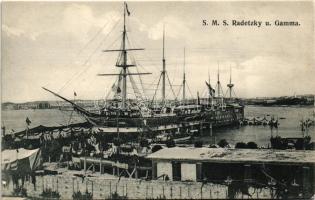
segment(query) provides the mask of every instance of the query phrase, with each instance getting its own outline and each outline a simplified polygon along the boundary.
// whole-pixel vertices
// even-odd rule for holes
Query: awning
[[[2,151],[1,165],[1,169],[4,171],[16,171],[18,170],[27,172],[32,171],[36,169],[40,166],[41,162],[40,149],[29,150],[22,148],[18,149],[14,149],[6,150]]]

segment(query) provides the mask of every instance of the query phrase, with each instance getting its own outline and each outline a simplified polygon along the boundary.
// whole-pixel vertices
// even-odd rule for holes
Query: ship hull
[[[94,130],[106,133],[115,133],[119,132],[128,133],[151,132],[170,132],[196,129],[200,129],[202,127],[208,127],[212,126],[214,128],[226,126],[231,126],[238,125],[240,121],[244,120],[244,107],[227,106],[227,107],[223,109],[219,108],[214,110],[209,110],[201,112],[196,114],[176,115],[163,115],[147,117],[142,118],[138,117],[130,118],[132,117],[121,117],[91,116],[86,118],[90,123],[94,125]]]

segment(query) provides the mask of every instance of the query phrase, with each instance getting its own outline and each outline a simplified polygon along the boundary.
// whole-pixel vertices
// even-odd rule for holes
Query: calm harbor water
[[[72,123],[85,122],[84,118],[78,115],[77,113],[69,111],[64,111],[48,109],[49,110],[16,110],[2,111],[2,120],[1,124],[6,127],[6,132],[8,133],[12,132],[12,128],[15,132],[18,131],[25,130],[26,126],[25,120],[27,116],[31,121],[30,128],[40,125],[49,126],[56,126]],[[280,126],[279,126],[278,130],[273,130],[273,135],[279,135],[285,137],[296,137],[302,135],[301,129],[299,123],[302,119],[312,118],[313,107],[263,107],[247,106],[245,109],[245,117],[261,117],[269,115],[285,119],[279,119]],[[260,145],[268,146],[269,140],[271,133],[269,126],[244,126],[239,128],[223,128],[213,131],[213,135],[216,136],[216,141],[222,139],[226,139],[229,143],[234,144],[241,141],[246,142],[253,141]],[[315,140],[315,128],[313,125],[308,132],[314,142]],[[206,143],[211,142],[210,137],[206,136],[201,139]]]
[[[245,117],[263,117],[269,115],[279,119],[280,126],[277,130],[273,129],[272,135],[278,135],[284,137],[298,137],[302,136],[302,133],[300,125],[300,120],[309,118],[313,119],[313,107],[265,107],[247,106],[245,109]],[[241,141],[246,142],[252,141],[256,142],[260,146],[268,146],[269,140],[271,135],[271,131],[269,126],[244,126],[239,128],[233,128],[214,130],[212,134],[216,136],[216,140],[226,139],[229,143],[234,144]],[[313,126],[308,130],[308,134],[312,137],[312,141],[315,141],[315,127]],[[203,141],[210,141],[210,137],[205,137]]]

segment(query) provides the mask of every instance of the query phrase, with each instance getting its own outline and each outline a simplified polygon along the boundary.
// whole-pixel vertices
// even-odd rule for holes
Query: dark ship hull
[[[238,125],[240,121],[244,120],[244,107],[227,106],[224,110],[219,109],[215,110],[205,110],[198,113],[192,114],[171,114],[155,115],[147,117],[114,116],[99,115],[93,116],[85,116],[88,122],[89,122],[95,126],[97,130],[105,132],[127,132],[131,133],[146,132],[157,132],[155,133],[164,132],[179,132],[194,129],[199,129],[202,124],[206,126],[211,124],[213,128],[225,126],[229,126]]]

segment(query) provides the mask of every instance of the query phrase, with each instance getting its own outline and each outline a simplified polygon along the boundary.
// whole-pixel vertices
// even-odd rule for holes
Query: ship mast
[[[209,91],[209,98],[211,106],[213,106],[213,98],[212,91]],[[211,85],[210,80],[210,74],[209,65],[208,68],[208,79],[209,87]]]
[[[185,100],[185,94],[186,90],[185,92],[186,82],[186,78],[185,74],[186,76],[185,69],[185,47],[184,50],[184,62],[183,66],[184,70],[183,75],[183,98],[182,98],[184,102]]]
[[[163,39],[162,62],[162,69],[157,86],[155,93],[152,100],[152,103],[154,99],[160,85],[161,78],[162,80],[162,92],[161,90],[162,98],[162,104],[165,104],[166,98],[166,91],[165,93],[166,87],[166,77],[170,85],[170,88],[175,98],[176,98],[176,96],[171,83],[168,75],[166,69],[165,52],[165,25],[163,25]]]
[[[165,77],[166,73],[165,56],[165,27],[163,24],[163,56],[162,61],[163,67],[162,72],[161,76],[162,74],[162,102],[164,105],[165,99],[165,84],[166,80]]]
[[[233,83],[232,85],[232,76],[231,65],[230,68],[230,77],[229,84],[227,84],[227,86],[229,89],[229,97],[231,100],[232,96],[232,92],[234,85]]]
[[[218,62],[218,66],[217,81],[217,93],[218,91],[217,96],[218,98],[222,96],[223,96],[222,85],[221,87],[220,78],[220,73],[219,64]],[[222,90],[222,95],[221,93]]]
[[[126,42],[126,26],[125,22],[126,14],[126,3],[124,3],[124,17],[123,34],[122,48],[123,56],[123,62],[122,66],[123,74],[122,73],[123,79],[122,97],[122,108],[124,109],[126,105],[127,91],[127,76],[126,71],[127,73],[127,59]]]
[[[220,81],[220,75],[219,64],[218,62],[218,67],[217,82],[217,90],[218,94],[217,97],[220,98],[221,98],[221,103],[220,103],[223,109],[223,104],[224,104],[223,100],[224,96],[222,87]]]
[[[124,10],[123,17],[124,15],[123,26],[122,49],[106,50],[102,51],[105,52],[115,52],[119,50],[120,54],[116,63],[116,67],[118,67],[122,68],[120,73],[118,74],[97,74],[100,76],[108,76],[117,75],[121,77],[122,75],[122,82],[123,80],[122,89],[122,109],[126,109],[127,93],[127,76],[134,75],[143,75],[152,74],[150,73],[132,73],[128,72],[128,68],[130,67],[134,67],[136,65],[132,64],[128,64],[127,61],[127,53],[128,51],[141,50],[145,50],[142,48],[132,48],[134,49],[128,48],[127,50],[126,45],[127,34],[126,27],[126,13],[127,13],[129,17],[130,13],[127,4],[124,1]]]

